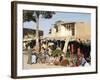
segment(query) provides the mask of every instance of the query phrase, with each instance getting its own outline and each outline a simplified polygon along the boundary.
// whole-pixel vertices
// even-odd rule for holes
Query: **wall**
[[[89,23],[84,22],[86,23],[82,22],[84,23],[80,22],[78,23],[76,23],[75,26],[75,36],[78,38],[80,38],[84,40],[88,40],[86,39],[90,40],[91,36],[91,25],[90,27]]]
[[[0,0],[0,80],[15,80],[10,78],[11,64],[11,7],[10,9],[11,5],[11,0]],[[99,72],[98,74],[84,75],[67,76],[54,77],[36,78],[26,79],[27,80],[100,80],[100,70],[99,68]],[[57,3],[76,4],[90,5],[100,5],[99,2],[100,4],[100,0],[30,0],[33,1],[48,2]],[[98,49],[100,46],[100,36],[98,39]],[[99,57],[98,62],[98,66],[100,69],[100,59]],[[100,6],[99,6],[99,10],[98,14],[100,14]],[[97,19],[99,19],[98,23],[100,20],[100,16],[98,16],[99,18]],[[100,27],[98,27],[98,29],[99,31],[100,29]],[[98,54],[98,58],[99,56],[100,58],[100,54]],[[98,34],[100,34],[100,32],[98,31]],[[100,24],[97,25],[100,26]],[[100,51],[99,49],[99,52],[97,53],[99,53]],[[26,80],[24,79],[22,79],[22,80]]]

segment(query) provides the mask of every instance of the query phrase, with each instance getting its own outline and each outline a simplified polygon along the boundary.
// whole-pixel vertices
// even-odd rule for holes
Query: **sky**
[[[54,26],[52,25],[57,21],[61,20],[67,22],[86,22],[90,23],[91,21],[91,14],[87,13],[77,13],[73,12],[75,13],[71,12],[55,12],[55,13],[52,18],[48,19],[43,19],[45,18],[40,17],[39,22],[39,29],[44,31],[44,35],[47,35],[49,31],[50,28]],[[35,23],[32,21],[28,22],[24,22],[23,25],[24,28],[36,29],[36,23]]]

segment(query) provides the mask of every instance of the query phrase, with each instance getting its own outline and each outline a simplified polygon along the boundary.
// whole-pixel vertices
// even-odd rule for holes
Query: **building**
[[[23,39],[24,41],[28,41],[29,39],[29,41],[35,39],[36,37],[36,30],[34,29],[23,28]],[[43,36],[43,31],[41,30],[39,30],[39,37]]]
[[[91,36],[91,28],[89,23],[83,22],[71,22],[57,21],[52,27],[50,30],[49,35],[49,37],[59,39],[64,39],[68,37],[72,37],[72,36],[76,38],[86,39],[90,40]]]

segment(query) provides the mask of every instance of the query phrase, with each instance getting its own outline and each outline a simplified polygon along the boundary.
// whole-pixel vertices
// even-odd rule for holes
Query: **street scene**
[[[42,68],[48,68],[71,67],[84,67],[91,66],[91,24],[91,18],[90,14],[86,13],[65,12],[47,11],[41,11],[27,10],[23,10],[23,54],[23,69],[27,69]]]

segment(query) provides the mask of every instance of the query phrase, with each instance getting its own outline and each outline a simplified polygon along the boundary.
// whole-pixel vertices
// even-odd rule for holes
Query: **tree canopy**
[[[41,14],[41,18],[49,19],[52,18],[53,14],[55,14],[55,12],[47,11],[39,11],[27,10],[23,10],[23,22],[29,21],[33,21],[36,22],[36,16],[38,16],[38,18]]]

